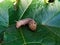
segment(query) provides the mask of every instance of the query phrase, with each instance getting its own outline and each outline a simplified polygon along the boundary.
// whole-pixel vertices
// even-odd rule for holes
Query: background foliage
[[[2,2],[0,2],[0,42],[3,40],[2,44],[1,42],[0,44],[3,45],[60,45],[60,0],[55,0],[55,3],[54,1],[51,5],[51,3],[47,3],[47,4],[43,1],[45,0],[17,0],[17,3],[14,7],[14,4],[15,0],[5,0]],[[29,18],[27,17],[34,19],[36,21],[37,25],[37,27],[36,31],[32,32],[32,30],[31,32],[27,25],[23,26],[18,29],[16,29],[15,25],[16,21],[24,18]]]

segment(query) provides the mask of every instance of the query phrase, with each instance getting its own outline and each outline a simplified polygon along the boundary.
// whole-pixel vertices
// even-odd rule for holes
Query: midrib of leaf
[[[19,19],[21,19],[23,16],[25,12],[28,8],[32,2],[32,0],[31,1],[24,11],[21,15]],[[22,32],[22,30],[20,30],[21,35],[24,42],[23,45],[26,45],[27,44],[25,40],[24,36]]]
[[[54,13],[54,15],[45,20],[47,21],[43,22],[42,21],[42,25],[46,25],[46,23],[47,23],[56,16],[57,16],[57,15],[60,11],[56,13]]]
[[[22,30],[20,30],[21,35],[24,42],[23,44],[27,44],[26,43]]]
[[[21,33],[22,38],[24,42],[23,45],[32,44],[36,44],[34,43],[44,45],[41,40],[41,42],[26,42],[26,40],[22,31],[21,28],[20,29],[19,33]]]
[[[25,45],[30,44],[35,44],[33,43],[42,44],[39,42],[29,42],[25,43]]]
[[[39,42],[28,42],[23,45],[32,44],[38,44],[45,45],[43,43]]]
[[[19,19],[21,19],[23,16],[25,12],[28,8],[32,2],[32,0],[31,1],[24,11],[21,15]]]

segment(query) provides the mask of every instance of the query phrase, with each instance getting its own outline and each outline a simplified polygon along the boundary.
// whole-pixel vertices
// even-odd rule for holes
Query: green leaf
[[[32,1],[33,0],[20,0],[19,9],[19,13],[17,14],[21,17],[18,19],[22,19],[21,18],[25,12],[28,8]]]
[[[4,34],[4,43],[3,41],[2,45],[20,45],[21,44],[22,45],[23,43],[23,42],[22,38],[21,33],[18,32],[15,26],[16,25],[12,25],[8,27],[8,30],[7,28]]]
[[[32,0],[18,0],[18,2],[16,6],[16,8],[19,8],[16,10],[14,10],[14,4],[9,10],[9,16],[10,20],[9,18],[10,23],[9,21],[10,25],[13,24],[18,20],[21,19],[21,18],[26,10],[29,6],[31,4]],[[18,19],[18,18],[19,18],[20,19]]]
[[[10,2],[6,0],[1,3],[0,4],[0,25],[3,26],[8,27],[9,23],[9,17],[8,10],[11,6],[11,2]]]
[[[2,0],[4,1],[0,2],[0,33],[6,29],[6,27],[10,26],[9,25],[9,15],[8,10],[11,6],[12,3],[11,2],[7,0]]]
[[[18,6],[21,6],[22,5],[23,6],[22,8],[19,7],[19,12],[17,13],[19,15],[20,14],[20,18],[17,19],[23,19],[23,18],[31,18],[34,19],[36,21],[37,25],[36,31],[33,32],[29,29],[28,25],[23,26],[18,29],[16,29],[15,25],[12,25],[12,26],[8,27],[8,29],[6,30],[6,32],[5,32],[5,36],[4,36],[5,38],[4,39],[5,40],[2,45],[60,45],[60,2],[58,0],[55,0],[55,2],[51,4],[51,3],[46,4],[42,0],[39,0],[37,1],[37,0],[32,0],[32,2],[29,4],[29,6],[25,6],[25,2],[23,3],[23,5],[22,4]],[[29,7],[27,8],[27,7]],[[23,0],[24,1],[24,0]],[[27,3],[27,2],[26,2]],[[22,10],[23,9],[23,10]]]

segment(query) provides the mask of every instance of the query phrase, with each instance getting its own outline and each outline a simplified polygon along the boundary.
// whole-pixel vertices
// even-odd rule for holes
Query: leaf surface
[[[16,29],[15,25],[13,25],[8,28],[5,34],[5,36],[8,37],[5,40],[3,44],[3,45],[60,45],[60,2],[57,0],[54,3],[51,4],[51,3],[48,3],[48,5],[44,3],[43,3],[43,1],[39,0],[37,1],[37,0],[32,0],[32,1],[29,6],[27,5],[27,2],[22,3],[20,6],[22,6],[22,8],[21,7],[19,7],[19,13],[18,13],[18,16],[20,14],[20,18],[18,18],[18,21],[19,19],[23,19],[23,18],[31,18],[34,19],[36,22],[37,23],[37,28],[36,28],[36,31],[33,32],[29,29],[28,25],[26,25],[19,28],[19,29]],[[7,32],[8,34],[6,34]],[[27,7],[29,7],[27,8]],[[24,0],[23,0],[24,1]],[[25,5],[26,4],[26,5]],[[27,6],[26,5],[27,5]],[[23,9],[23,10],[22,10]]]

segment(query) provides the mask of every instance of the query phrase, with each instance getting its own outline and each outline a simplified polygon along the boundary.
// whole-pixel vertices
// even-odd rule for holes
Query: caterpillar
[[[28,24],[29,28],[33,31],[36,30],[37,24],[33,19],[29,18],[27,18],[17,21],[16,22],[16,28],[18,28],[22,26],[23,25],[24,25]]]

